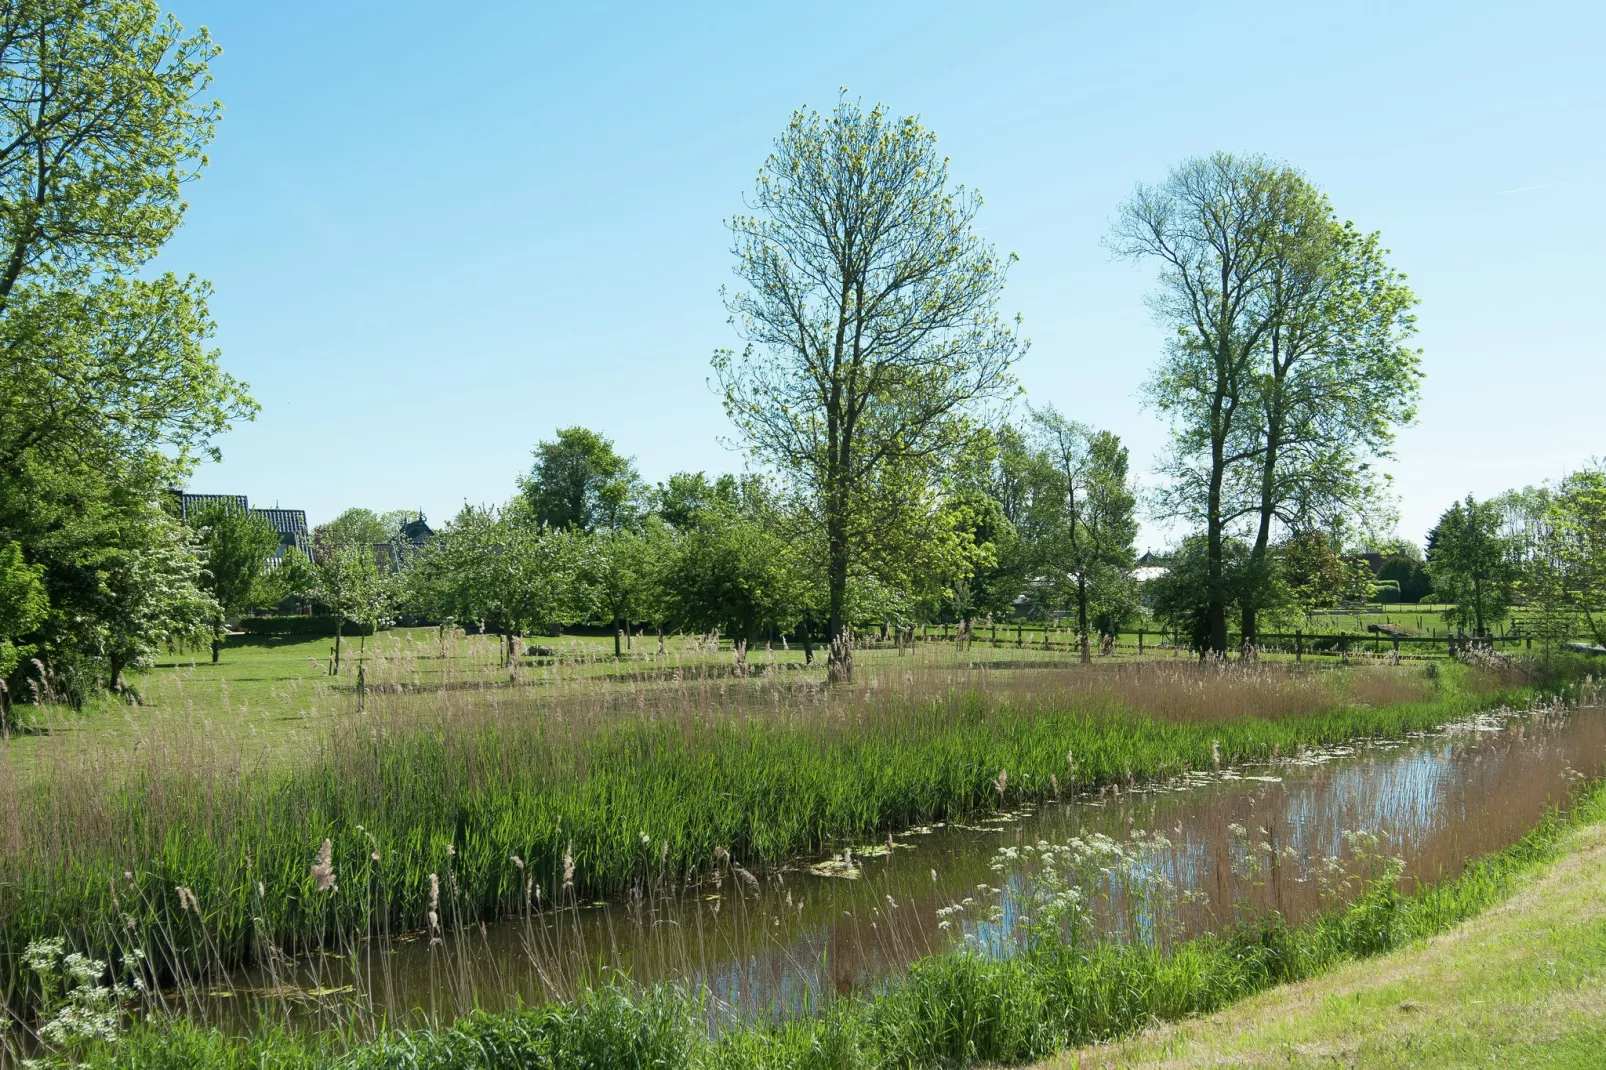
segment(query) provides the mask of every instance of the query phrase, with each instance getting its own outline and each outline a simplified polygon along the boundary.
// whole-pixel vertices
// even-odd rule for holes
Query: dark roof
[[[418,546],[422,546],[434,533],[424,520],[421,514],[419,517],[402,525],[399,533],[401,538]]]
[[[285,552],[293,546],[310,558],[313,554],[305,510],[271,508],[267,509],[251,509],[252,513],[265,519],[280,535],[280,544],[274,555],[274,562],[281,560]]]
[[[305,511],[298,509],[264,508],[256,508],[249,511],[254,515],[260,516],[267,520],[282,537],[306,537],[309,532]]]
[[[298,509],[264,508],[250,508],[247,495],[213,494],[195,494],[176,490],[172,493],[178,498],[180,518],[185,520],[210,505],[220,502],[229,503],[234,507],[265,519],[279,535],[280,543],[273,555],[272,562],[277,564],[287,549],[294,546],[310,557],[312,548],[305,510]]]
[[[231,504],[242,511],[248,509],[248,501],[246,495],[210,494],[195,494],[184,492],[177,492],[181,519],[186,519],[210,505],[221,502]]]

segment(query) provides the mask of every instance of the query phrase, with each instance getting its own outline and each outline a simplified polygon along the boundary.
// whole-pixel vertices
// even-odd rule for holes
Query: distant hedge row
[[[247,617],[240,620],[239,626],[247,635],[270,636],[331,636],[335,635],[336,617],[332,614],[267,616]],[[342,634],[355,636],[372,634],[372,628],[347,619],[342,630]]]

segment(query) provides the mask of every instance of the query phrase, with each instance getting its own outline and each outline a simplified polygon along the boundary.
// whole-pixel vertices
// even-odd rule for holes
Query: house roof
[[[242,511],[248,509],[248,501],[246,495],[212,494],[194,494],[186,492],[177,492],[181,519],[188,519],[194,514],[211,505],[222,502],[231,504]]]
[[[298,509],[264,508],[256,508],[249,511],[254,515],[260,516],[269,522],[282,537],[306,537],[309,532],[305,511]]]
[[[300,509],[264,508],[250,508],[247,495],[219,494],[197,494],[175,490],[181,519],[188,519],[206,507],[221,502],[260,517],[267,521],[279,536],[280,542],[272,557],[273,563],[277,563],[289,547],[293,546],[311,556],[311,540],[305,511]]]

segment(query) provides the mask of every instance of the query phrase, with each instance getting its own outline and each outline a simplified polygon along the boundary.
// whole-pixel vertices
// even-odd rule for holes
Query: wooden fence
[[[1532,636],[1518,634],[1496,635],[1480,638],[1449,636],[1400,635],[1385,633],[1308,633],[1298,630],[1291,632],[1270,632],[1259,635],[1256,646],[1260,651],[1293,654],[1297,661],[1306,655],[1395,654],[1420,657],[1441,654],[1450,656],[1475,646],[1490,649],[1532,649]],[[1080,651],[1080,640],[1073,633],[984,625],[975,628],[968,642],[993,649],[1014,649],[1072,653]],[[1111,644],[1114,652],[1145,654],[1154,650],[1185,651],[1187,646],[1170,633],[1143,630],[1123,633]],[[905,643],[958,642],[961,637],[958,627],[946,625],[938,632],[928,629],[904,637]],[[856,638],[866,646],[891,648],[899,643],[895,636],[878,637],[862,634]],[[1090,650],[1097,655],[1103,645],[1098,637],[1090,637]],[[1237,649],[1238,643],[1229,643],[1229,649]],[[1064,635],[1063,639],[1050,638],[1055,634]]]

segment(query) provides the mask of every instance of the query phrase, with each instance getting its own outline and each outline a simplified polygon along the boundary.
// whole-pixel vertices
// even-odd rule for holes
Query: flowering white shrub
[[[62,938],[32,941],[23,952],[24,964],[39,977],[44,995],[41,1017],[45,1019],[37,1034],[44,1043],[57,1048],[71,1047],[87,1041],[113,1042],[117,1039],[121,1018],[119,1004],[141,992],[145,986],[139,976],[139,966],[145,955],[136,948],[124,964],[129,983],[120,982],[109,974],[107,963],[75,952],[67,953]]]

